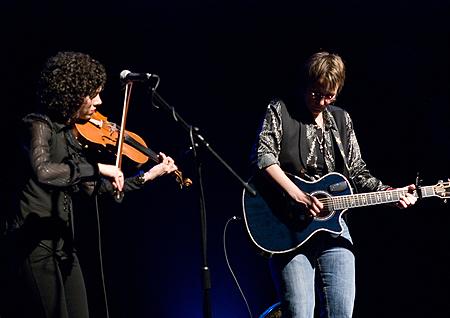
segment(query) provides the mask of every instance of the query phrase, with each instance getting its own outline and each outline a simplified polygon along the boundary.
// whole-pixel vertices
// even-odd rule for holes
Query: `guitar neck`
[[[341,210],[350,208],[392,203],[400,201],[400,198],[408,193],[408,189],[397,189],[395,190],[375,192],[359,194],[347,195],[332,197],[331,199],[333,207],[333,210]],[[428,197],[435,196],[435,186],[426,186],[420,188],[421,193],[423,198]],[[414,191],[413,195],[418,197],[417,191]]]

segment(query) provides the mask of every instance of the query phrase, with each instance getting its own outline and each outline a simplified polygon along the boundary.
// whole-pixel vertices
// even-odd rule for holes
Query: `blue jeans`
[[[342,220],[344,231],[339,237],[326,232],[320,232],[315,234],[303,245],[291,254],[276,255],[269,261],[272,275],[281,303],[281,309],[283,313],[283,318],[312,318],[314,314],[315,300],[315,288],[317,288],[320,298],[321,314],[322,318],[352,317],[355,294],[355,261],[352,249],[352,241],[346,225]]]

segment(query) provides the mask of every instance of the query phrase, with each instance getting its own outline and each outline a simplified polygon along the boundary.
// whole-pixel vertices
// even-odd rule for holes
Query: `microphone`
[[[128,70],[123,70],[120,74],[120,79],[123,83],[138,82],[144,82],[148,80],[152,77],[156,77],[157,76],[152,74],[146,73],[133,73]]]

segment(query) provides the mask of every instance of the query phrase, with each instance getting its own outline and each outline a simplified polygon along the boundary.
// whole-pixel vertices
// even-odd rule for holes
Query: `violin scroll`
[[[188,178],[183,179],[182,172],[178,170],[177,170],[173,172],[173,176],[175,177],[177,182],[179,183],[180,187],[180,189],[183,189],[185,187],[190,187],[188,186],[192,185],[192,180]]]

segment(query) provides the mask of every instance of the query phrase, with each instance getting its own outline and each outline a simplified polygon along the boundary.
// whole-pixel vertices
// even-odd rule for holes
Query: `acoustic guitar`
[[[324,205],[323,210],[315,217],[303,215],[298,207],[280,191],[274,186],[261,178],[255,178],[248,183],[257,193],[257,197],[252,197],[245,189],[242,196],[243,211],[246,228],[252,242],[263,256],[271,257],[275,254],[288,253],[298,248],[317,232],[324,231],[336,234],[342,233],[341,219],[343,214],[347,209],[381,204],[396,203],[409,191],[402,188],[389,191],[383,191],[357,194],[353,194],[349,181],[341,174],[333,172],[314,182],[306,181],[296,176],[292,176],[294,183],[303,191],[319,199]],[[450,197],[450,182],[439,181],[435,186],[422,186],[415,190],[413,195],[420,198],[433,197],[439,197],[445,200]]]

